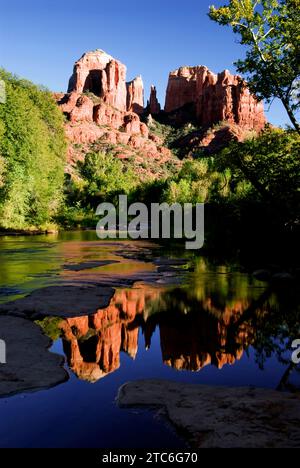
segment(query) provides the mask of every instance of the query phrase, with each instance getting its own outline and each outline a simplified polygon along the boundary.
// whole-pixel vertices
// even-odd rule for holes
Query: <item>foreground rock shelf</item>
[[[63,357],[49,352],[48,349],[51,344],[51,340],[43,334],[40,328],[30,321],[15,317],[0,317],[1,339],[5,341],[6,347],[6,364],[0,366],[0,397],[27,391],[36,391],[49,388],[64,382],[68,379],[68,374],[63,368]]]
[[[100,309],[107,307],[114,294],[115,290],[111,287],[89,286],[52,286],[36,290],[26,297],[0,306],[0,313],[8,313],[12,315],[28,316],[32,318],[37,318],[41,316],[74,317],[90,315],[95,313]]]
[[[277,392],[272,390],[248,387],[240,388],[218,387],[198,385],[190,385],[166,381],[152,380],[130,382],[121,387],[117,399],[118,405],[122,408],[132,408],[136,407],[155,408],[162,410],[167,418],[180,432],[185,434],[191,445],[200,448],[234,448],[238,447],[247,448],[261,447],[266,448],[272,447],[281,448],[296,448],[300,446],[300,397],[296,395]]]

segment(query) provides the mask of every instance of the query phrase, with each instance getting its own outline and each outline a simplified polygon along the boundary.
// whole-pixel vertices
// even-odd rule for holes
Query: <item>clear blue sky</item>
[[[218,0],[152,0],[151,2],[139,0],[81,0],[0,0],[0,65],[10,71],[56,91],[65,91],[75,61],[86,51],[101,48],[127,65],[128,71],[127,75],[128,81],[139,74],[143,75],[147,98],[151,83],[157,85],[160,101],[164,103],[166,86],[169,72],[183,65],[206,65],[216,73],[226,68],[235,72],[233,62],[244,53],[243,47],[236,43],[236,38],[228,28],[222,28],[208,18],[207,14],[210,3],[218,6],[226,2]],[[288,122],[285,112],[279,104],[275,103],[267,114],[268,120],[277,125],[283,125]]]

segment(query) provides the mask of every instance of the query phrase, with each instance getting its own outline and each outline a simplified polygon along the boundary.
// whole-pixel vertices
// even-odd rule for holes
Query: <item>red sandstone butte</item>
[[[266,123],[264,112],[263,103],[260,102],[250,93],[242,79],[237,75],[232,75],[227,69],[218,75],[211,72],[207,67],[201,66],[194,67],[182,67],[170,73],[166,97],[165,112],[173,115],[175,121],[182,123],[189,120],[195,120],[198,125],[204,127],[209,127],[219,122],[224,121],[235,124],[246,129],[252,129],[260,132],[264,127]]]
[[[149,130],[146,124],[141,122],[139,115],[144,112],[144,91],[143,82],[140,76],[126,84],[126,66],[101,50],[85,53],[75,64],[73,74],[70,80],[67,94],[55,93],[54,97],[57,101],[60,108],[66,117],[66,134],[69,141],[68,156],[68,162],[71,166],[84,157],[84,152],[89,150],[87,145],[100,141],[114,146],[116,156],[124,153],[124,149],[121,145],[126,145],[134,151],[138,150],[146,157],[153,158],[163,161],[171,157],[171,152],[149,139]],[[75,145],[86,145],[81,149],[77,150]]]
[[[66,118],[66,134],[69,140],[68,161],[70,166],[81,160],[89,149],[89,145],[99,142],[112,145],[116,156],[129,154],[131,150],[137,158],[141,153],[144,157],[166,162],[171,156],[171,151],[163,146],[163,140],[149,132],[147,125],[141,121],[140,115],[144,113],[144,89],[141,76],[126,84],[126,66],[100,49],[83,55],[75,64],[72,77],[69,82],[68,94],[57,93],[53,95]],[[217,75],[204,66],[182,67],[170,74],[165,105],[166,120],[178,124],[194,121],[202,129],[196,134],[189,135],[184,147],[206,147],[212,152],[232,139],[243,140],[249,130],[261,131],[266,123],[262,104],[251,94],[240,77],[225,71]],[[147,111],[154,115],[160,114],[161,109],[157,97],[156,88],[152,86]],[[208,128],[219,122],[225,122],[225,128],[208,135],[205,133]]]
[[[144,111],[144,88],[143,81],[141,76],[137,76],[133,81],[127,83],[127,110],[138,114],[142,114]]]
[[[127,108],[126,66],[103,51],[101,49],[84,54],[75,64],[72,77],[70,78],[68,90],[69,93],[75,92],[81,94],[85,92],[90,92],[103,99],[105,103],[109,104],[118,109],[125,112]]]
[[[156,87],[152,85],[151,88],[150,94],[150,98],[148,102],[148,109],[151,115],[156,115],[160,113],[161,111],[161,107],[157,98],[157,92]]]

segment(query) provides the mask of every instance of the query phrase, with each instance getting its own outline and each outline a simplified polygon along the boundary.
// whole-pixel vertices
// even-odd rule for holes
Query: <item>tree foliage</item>
[[[69,197],[72,203],[76,202],[89,209],[95,209],[100,202],[107,201],[112,201],[117,202],[117,195],[122,194],[129,194],[135,187],[137,183],[137,179],[133,171],[130,166],[126,167],[122,162],[113,155],[109,153],[99,152],[86,154],[84,161],[78,163],[78,179],[72,182]]]
[[[251,91],[260,99],[266,99],[269,103],[274,98],[279,98],[282,102],[295,129],[300,133],[300,127],[295,115],[300,107],[299,90],[300,68],[300,0],[229,0],[228,4],[219,8],[210,7],[209,17],[221,25],[231,26],[234,32],[240,36],[240,43],[247,46],[246,58],[236,62],[238,71],[246,76]]]
[[[242,186],[247,187],[247,196],[253,196],[256,192],[256,198],[262,203],[270,204],[278,210],[277,215],[285,218],[285,222],[295,222],[299,215],[300,203],[300,162],[299,158],[300,146],[300,138],[296,132],[272,129],[268,129],[257,138],[249,139],[242,143],[232,142],[215,160],[215,166],[218,172],[230,168],[230,182],[231,192],[241,194],[240,190]]]
[[[5,82],[6,92],[6,102],[0,105],[0,227],[8,229],[24,229],[41,227],[51,222],[57,212],[62,200],[66,145],[63,127],[63,117],[50,93],[43,89],[38,87],[27,81],[19,79],[0,69],[0,78]]]

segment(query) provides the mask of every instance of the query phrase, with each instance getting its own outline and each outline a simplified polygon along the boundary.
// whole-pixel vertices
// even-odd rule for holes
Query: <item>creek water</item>
[[[98,241],[93,232],[68,232],[53,236],[11,237],[0,237],[0,304],[15,300],[46,286],[68,284],[105,284],[115,287],[115,293],[108,307],[92,315],[75,318],[47,318],[37,321],[37,325],[54,341],[49,352],[63,355],[68,378],[66,382],[49,389],[32,392],[26,391],[0,399],[0,447],[11,447],[183,448],[186,444],[163,417],[153,417],[153,412],[145,410],[120,409],[115,401],[119,388],[128,381],[143,379],[163,379],[214,386],[255,386],[277,389],[290,363],[290,342],[298,337],[300,316],[298,292],[290,287],[270,288],[268,284],[257,280],[238,263],[210,260],[198,254],[187,253],[177,248],[164,248],[140,242]],[[83,264],[105,260],[107,265],[82,267],[75,271],[67,266]],[[166,258],[172,258],[171,264],[167,266]]]

